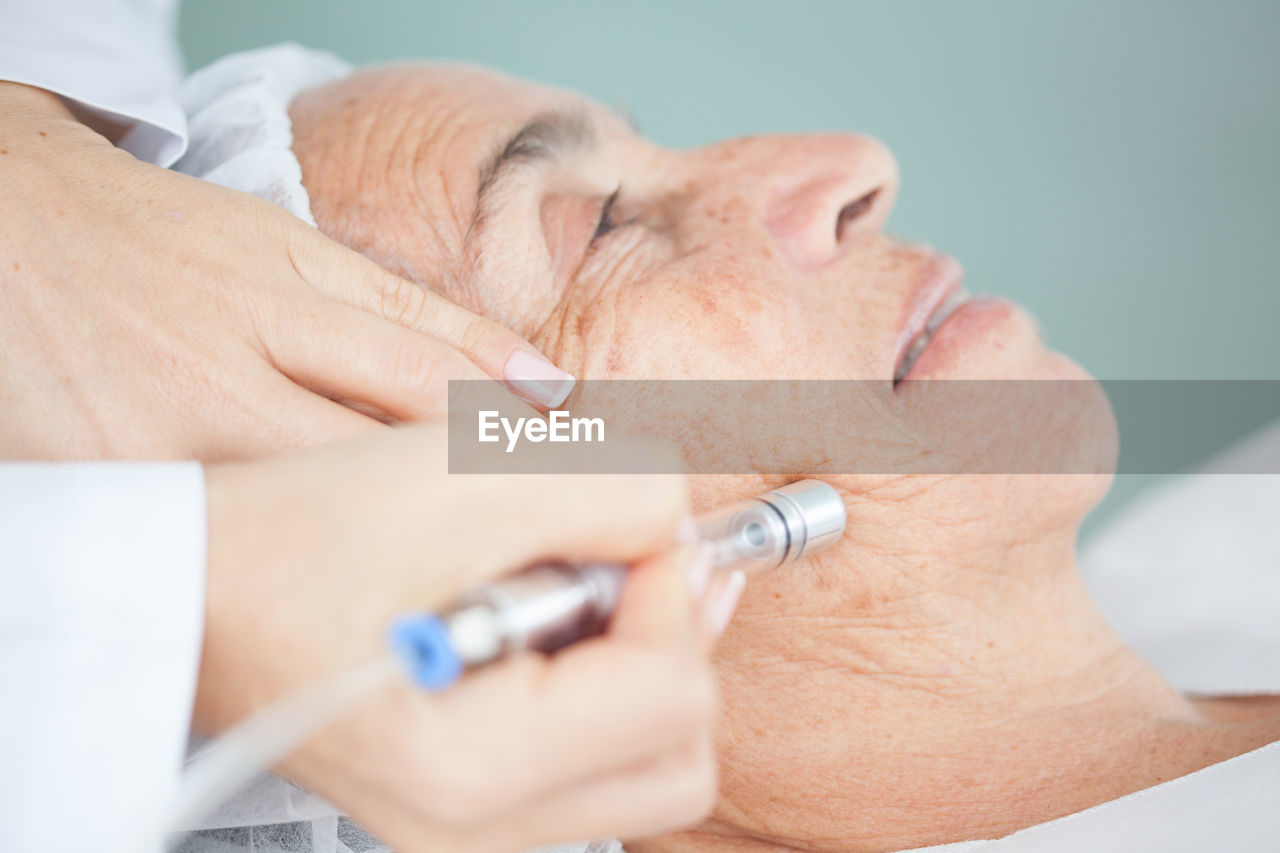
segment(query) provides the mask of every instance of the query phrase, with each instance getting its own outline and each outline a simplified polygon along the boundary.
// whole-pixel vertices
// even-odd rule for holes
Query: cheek
[[[756,280],[721,273],[714,278],[695,274],[665,277],[629,285],[583,321],[583,353],[589,376],[618,378],[691,379],[803,378],[811,377],[814,348],[796,344],[812,339],[812,329],[801,310],[784,289],[771,287]]]

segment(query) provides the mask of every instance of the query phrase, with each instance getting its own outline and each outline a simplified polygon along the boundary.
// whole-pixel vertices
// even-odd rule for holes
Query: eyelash
[[[612,215],[621,193],[620,185],[611,195],[606,198],[602,205],[600,217],[595,231],[591,239],[592,245],[621,225],[613,220]]]

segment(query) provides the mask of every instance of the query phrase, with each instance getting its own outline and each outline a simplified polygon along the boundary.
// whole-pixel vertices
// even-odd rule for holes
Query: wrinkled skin
[[[844,494],[852,520],[839,547],[751,583],[717,654],[725,711],[717,735],[723,782],[715,816],[692,832],[630,844],[634,850],[778,849],[883,850],[1004,834],[1189,772],[1280,737],[1275,702],[1190,701],[1120,643],[1096,612],[1074,570],[1078,525],[1110,482],[1101,468],[1096,474],[1028,476],[827,476]],[[881,143],[856,135],[752,137],[679,153],[648,144],[614,115],[571,94],[460,66],[407,66],[367,71],[305,94],[294,103],[295,145],[320,228],[404,276],[442,288],[450,299],[511,327],[572,373],[583,378],[849,378],[882,380],[891,412],[909,409],[918,388],[890,385],[917,287],[951,263],[931,250],[894,241],[881,230],[899,185],[895,162]],[[1072,361],[1043,347],[1031,318],[1005,301],[981,300],[953,316],[916,364],[912,379],[1084,379]],[[578,117],[592,140],[545,163],[526,161],[477,215],[474,202],[483,166],[529,118],[559,110]],[[763,475],[695,479],[694,506],[707,507],[781,482]],[[942,433],[991,429],[989,422],[942,413],[927,426]],[[599,229],[603,203],[621,185],[609,229]],[[1065,414],[1062,435],[1080,432]],[[693,459],[716,448],[688,446]]]

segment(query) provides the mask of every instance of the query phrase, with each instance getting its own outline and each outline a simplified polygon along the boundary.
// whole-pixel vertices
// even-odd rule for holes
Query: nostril
[[[837,217],[836,230],[836,240],[838,244],[842,239],[846,228],[864,215],[872,206],[880,191],[878,188],[865,194],[856,200],[844,206]]]

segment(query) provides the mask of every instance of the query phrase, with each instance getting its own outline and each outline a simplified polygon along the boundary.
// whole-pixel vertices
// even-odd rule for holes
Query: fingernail
[[[676,539],[679,544],[688,545],[696,545],[700,542],[701,538],[697,524],[692,514],[686,513],[679,522],[676,533]]]
[[[545,358],[522,350],[516,350],[508,359],[504,367],[504,380],[511,390],[529,402],[550,408],[561,404],[569,395],[576,381],[572,375],[561,370]]]
[[[692,559],[686,568],[686,576],[692,596],[696,599],[700,597],[705,590],[711,574],[712,562],[712,552],[709,544],[703,544],[697,547]]]
[[[746,577],[742,570],[735,570],[729,576],[713,601],[709,601],[705,612],[706,622],[711,631],[718,637],[723,633],[736,609],[745,585]]]

